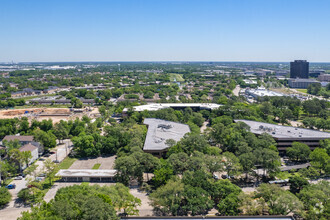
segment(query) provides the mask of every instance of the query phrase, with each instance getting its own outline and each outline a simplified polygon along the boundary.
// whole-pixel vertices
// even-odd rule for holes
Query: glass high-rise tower
[[[309,62],[308,62],[305,60],[295,60],[294,62],[290,62],[290,78],[309,78]]]

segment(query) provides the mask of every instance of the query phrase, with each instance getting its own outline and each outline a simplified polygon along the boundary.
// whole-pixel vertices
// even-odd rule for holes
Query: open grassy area
[[[77,158],[73,158],[67,157],[59,164],[58,168],[59,166],[59,169],[69,169],[73,163],[77,160]]]
[[[94,169],[100,169],[98,168],[102,165],[99,163],[95,163],[97,164],[93,164],[95,165],[91,168]]]
[[[170,80],[173,81],[176,79],[177,82],[184,82],[184,80],[182,76],[183,75],[172,73],[170,75]]]
[[[307,89],[295,89],[300,92],[308,94],[307,93]]]

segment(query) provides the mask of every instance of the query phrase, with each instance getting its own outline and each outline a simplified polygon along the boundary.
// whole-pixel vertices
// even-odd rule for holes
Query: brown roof
[[[31,152],[35,150],[35,149],[39,149],[37,147],[31,144],[27,144],[23,146],[19,149],[21,152],[26,151],[30,151]]]
[[[7,135],[3,138],[3,142],[4,140],[8,141],[12,141],[16,140],[26,142],[30,141],[31,142],[33,141],[34,137],[32,136],[21,136],[11,135]]]

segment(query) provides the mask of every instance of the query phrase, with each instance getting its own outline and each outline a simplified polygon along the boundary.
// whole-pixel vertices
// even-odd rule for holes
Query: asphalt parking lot
[[[115,158],[117,156],[112,156],[110,157],[101,157],[90,159],[80,159],[74,162],[69,169],[92,169],[95,164],[100,164],[102,165],[98,168],[101,169],[113,169]]]

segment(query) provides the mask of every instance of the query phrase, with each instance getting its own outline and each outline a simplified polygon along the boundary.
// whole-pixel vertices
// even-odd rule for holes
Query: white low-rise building
[[[189,107],[193,109],[204,110],[213,110],[219,108],[221,105],[213,103],[152,103],[144,105],[136,106],[133,107],[133,111],[141,112],[145,110],[150,111],[155,111],[168,108],[181,109],[183,109]],[[125,108],[123,111],[123,113],[127,112],[129,108]]]
[[[117,170],[113,170],[93,169],[62,169],[55,175],[61,178],[61,181],[68,182],[114,182],[114,178],[117,172]]]
[[[278,96],[284,96],[284,94],[276,92],[269,90],[265,89],[267,88],[261,87],[256,88],[258,89],[246,89],[245,92],[248,96],[252,96],[254,98],[269,96],[269,97]]]

